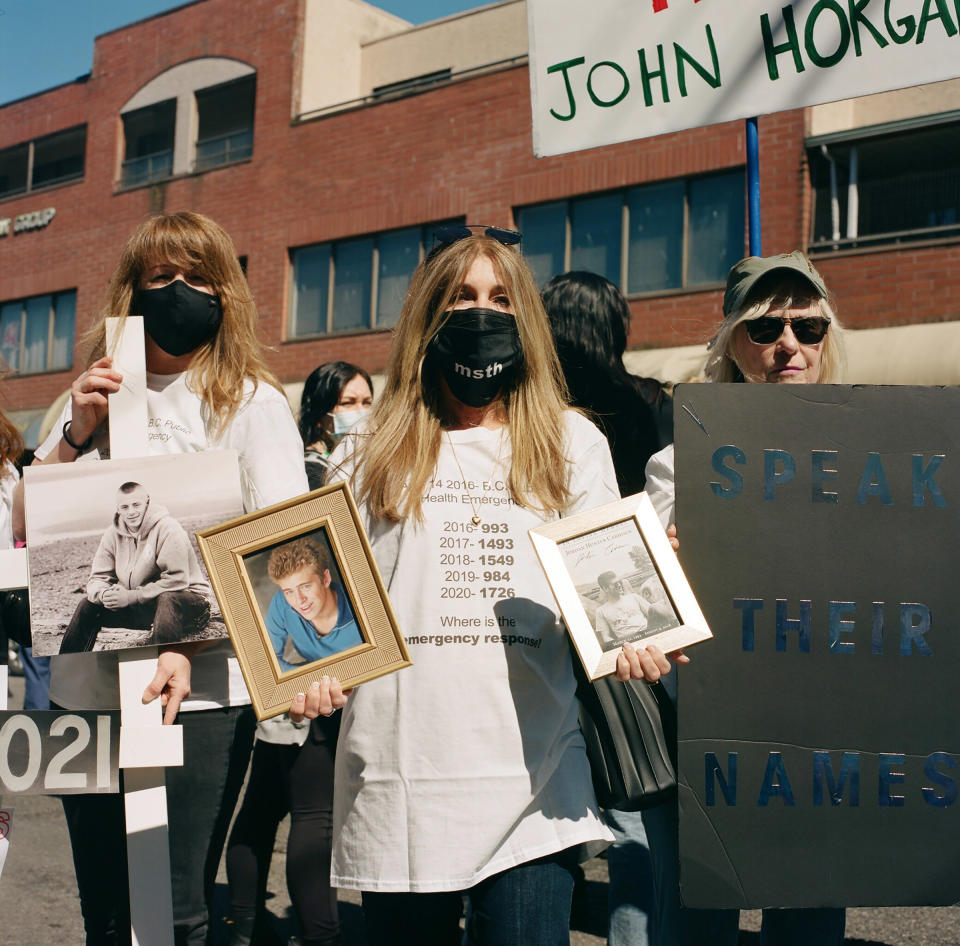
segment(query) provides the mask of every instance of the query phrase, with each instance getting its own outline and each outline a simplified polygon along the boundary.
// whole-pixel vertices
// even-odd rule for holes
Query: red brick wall
[[[363,333],[313,341],[284,342],[290,247],[464,215],[469,221],[510,225],[515,207],[586,193],[745,165],[744,123],[736,122],[542,160],[532,157],[528,73],[524,66],[448,85],[430,92],[293,125],[290,121],[302,10],[300,0],[248,0],[240,17],[234,0],[204,0],[98,38],[90,80],[71,84],[0,109],[0,148],[87,121],[86,173],[82,182],[0,202],[0,218],[55,205],[58,214],[46,229],[0,239],[0,301],[72,287],[78,290],[78,333],[94,318],[123,241],[150,210],[194,209],[208,214],[225,226],[248,261],[248,278],[260,308],[262,341],[273,347],[269,361],[283,380],[300,380],[320,362],[341,357],[377,372],[385,365],[391,333]],[[229,56],[258,69],[253,159],[249,162],[126,192],[116,191],[120,141],[120,108],[145,84],[171,65],[199,56]],[[846,323],[854,327],[956,318],[958,245],[837,256],[820,263]],[[810,204],[803,144],[804,112],[797,110],[760,119],[763,247],[766,254],[804,247]],[[710,290],[633,299],[631,345],[664,346],[703,341],[719,318],[722,292]],[[5,401],[7,408],[46,405],[80,371],[83,353],[79,349],[72,371],[6,380]]]

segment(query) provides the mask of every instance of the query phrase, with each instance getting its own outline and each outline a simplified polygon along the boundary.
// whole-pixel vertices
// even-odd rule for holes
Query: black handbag
[[[593,784],[600,807],[635,812],[676,797],[676,707],[661,683],[651,685],[642,680],[619,681],[613,674],[590,682],[576,654],[572,653],[580,709],[579,720],[591,768]]]

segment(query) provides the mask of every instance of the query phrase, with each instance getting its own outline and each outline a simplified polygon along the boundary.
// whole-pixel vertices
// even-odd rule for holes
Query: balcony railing
[[[251,128],[197,142],[196,171],[206,170],[218,166],[250,158],[252,154],[253,133]]]
[[[135,186],[172,176],[173,149],[170,149],[124,161],[122,165],[122,184],[126,187]]]

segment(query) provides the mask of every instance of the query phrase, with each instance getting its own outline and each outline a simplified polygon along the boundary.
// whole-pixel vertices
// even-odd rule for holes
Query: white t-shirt
[[[646,482],[645,489],[665,529],[675,522],[675,462],[674,445],[672,443],[649,458],[645,471]]]
[[[286,398],[268,383],[244,382],[244,402],[220,438],[208,435],[201,398],[186,385],[186,373],[159,375],[147,372],[147,400],[150,454],[155,455],[177,454],[217,449],[233,449],[238,452],[244,510],[249,512],[308,491],[304,468],[302,443]],[[116,651],[56,656],[51,663],[51,700],[68,709],[119,709],[118,662]],[[191,695],[182,705],[183,712],[249,703],[249,696],[229,642],[223,642],[200,652],[192,659]],[[44,459],[60,443],[62,426],[72,413],[70,400],[48,438],[36,451],[37,458]],[[107,432],[100,428],[91,451],[76,462],[95,460],[109,456]]]
[[[372,546],[414,666],[360,685],[345,706],[336,760],[332,886],[385,892],[462,890],[510,867],[577,845],[588,858],[613,839],[599,818],[581,733],[568,640],[527,532],[544,521],[544,516],[514,504],[506,484],[510,463],[510,431],[477,428],[444,433],[434,478],[423,499],[424,523],[367,524]],[[572,411],[565,416],[573,513],[620,498],[607,443],[593,424]],[[332,457],[338,464],[353,446],[353,436]],[[475,508],[483,520],[478,527],[470,522]]]

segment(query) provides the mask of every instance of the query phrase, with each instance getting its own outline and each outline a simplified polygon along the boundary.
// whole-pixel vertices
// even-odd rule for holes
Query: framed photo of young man
[[[697,643],[712,636],[701,611],[647,495],[642,493],[529,530],[530,537],[588,677],[593,680],[614,672],[619,651],[624,643],[654,644],[666,653]]]
[[[347,483],[339,482],[303,496],[198,532],[197,539],[259,720],[285,712],[294,696],[325,675],[337,678],[345,689],[411,664]]]

